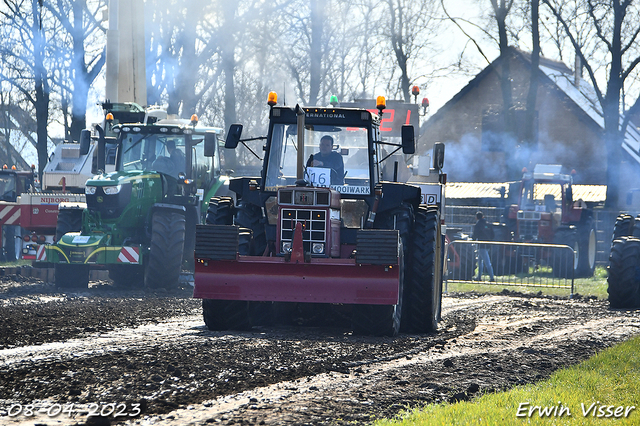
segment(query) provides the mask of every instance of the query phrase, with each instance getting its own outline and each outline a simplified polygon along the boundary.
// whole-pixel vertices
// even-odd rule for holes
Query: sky
[[[434,80],[425,86],[424,82],[416,82],[422,86],[421,92],[417,99],[418,104],[425,97],[429,98],[430,106],[426,115],[422,116],[423,121],[432,115],[466,85],[474,76],[466,76],[449,73]],[[435,60],[445,64],[455,61],[460,52],[464,50],[466,58],[476,65],[478,72],[488,64],[460,30],[452,26],[449,30],[443,31],[436,38],[436,44],[442,53],[440,57]],[[471,21],[477,21],[480,14],[480,5],[490,7],[488,0],[445,0],[445,5],[448,11],[452,16],[464,18]],[[102,109],[98,104],[104,100],[105,87],[104,72],[97,78],[89,94],[89,99],[87,107],[87,126],[102,121]],[[34,148],[23,151],[23,157],[30,163],[37,163],[37,156]],[[482,46],[491,61],[498,55],[497,47],[487,46]],[[53,138],[61,138],[63,133],[61,126],[50,126],[50,133]],[[479,37],[478,31],[471,27],[465,25],[465,30],[470,32],[474,36]],[[222,125],[219,123],[207,123],[211,125]]]

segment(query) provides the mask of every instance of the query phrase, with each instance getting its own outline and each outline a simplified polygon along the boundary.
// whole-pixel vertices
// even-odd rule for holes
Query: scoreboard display
[[[385,110],[384,108],[380,128],[381,137],[400,137],[402,125],[411,123],[418,132],[419,128],[419,104],[408,104],[401,101],[393,100],[387,100]],[[375,99],[369,100],[359,100],[348,103],[340,103],[340,107],[353,108],[364,108],[375,114],[379,113],[375,107],[376,103]]]

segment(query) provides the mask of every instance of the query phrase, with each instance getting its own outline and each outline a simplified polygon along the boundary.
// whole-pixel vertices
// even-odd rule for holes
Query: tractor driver
[[[185,165],[185,157],[183,152],[175,146],[175,141],[171,140],[167,140],[167,150],[170,156],[170,157],[174,164],[176,170],[180,171],[184,171]]]
[[[326,135],[321,138],[319,146],[320,152],[311,155],[308,160],[306,166],[309,167],[314,167],[331,168],[331,185],[344,185],[344,165],[342,157],[338,152],[332,151],[333,143],[333,137]]]

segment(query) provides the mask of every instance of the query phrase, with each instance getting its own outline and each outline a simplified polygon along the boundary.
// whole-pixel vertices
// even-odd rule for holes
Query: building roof
[[[501,198],[501,191],[505,191],[504,197],[508,199],[510,186],[517,182],[489,183],[467,182],[447,182],[445,191],[447,199],[497,199]],[[603,203],[606,199],[606,185],[572,185],[573,195],[573,200],[582,200],[589,203]],[[557,200],[561,199],[560,186],[556,184],[537,184],[536,199],[544,199],[544,195],[552,193]]]
[[[482,198],[484,199],[493,198],[497,199],[502,198],[501,191],[504,191],[504,197],[508,197],[510,182],[496,183],[468,182],[448,182],[445,189],[446,193],[446,198],[459,199],[477,199]]]
[[[541,57],[539,67],[540,71],[600,128],[604,130],[604,119],[603,112],[594,89],[592,85],[584,79],[580,78],[577,85],[574,71],[561,62]],[[455,95],[424,124],[426,128],[431,120],[444,114],[491,73],[496,65],[503,58],[499,57],[479,73],[459,92]],[[630,122],[626,129],[625,137],[622,143],[622,147],[634,160],[640,164],[640,131]],[[530,67],[531,63],[531,54],[511,47],[512,51]],[[623,121],[622,115],[619,122]]]

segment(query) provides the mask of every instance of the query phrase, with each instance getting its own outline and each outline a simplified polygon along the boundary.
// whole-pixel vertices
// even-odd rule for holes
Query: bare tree
[[[640,62],[640,52],[638,48],[638,37],[640,33],[639,6],[631,0],[608,0],[600,2],[588,1],[572,3],[570,7],[554,0],[542,0],[564,29],[572,47],[585,69],[593,86],[604,116],[604,138],[607,154],[607,196],[606,205],[613,208],[619,207],[621,148],[628,123],[628,118],[640,108],[640,98],[636,99],[623,121],[620,120],[621,108],[621,94],[630,77]],[[597,77],[598,68],[606,63],[606,89],[602,90],[602,84]],[[584,37],[585,26],[591,30],[589,38]],[[597,53],[599,49],[599,55],[588,54],[589,50]]]
[[[400,94],[408,104],[411,100],[411,88],[418,74],[417,65],[425,66],[427,62],[426,57],[429,48],[433,48],[433,37],[437,33],[438,21],[435,14],[437,3],[426,0],[384,0],[387,7],[387,13],[382,14],[382,35],[388,43],[394,56],[396,69],[399,73],[397,84]]]
[[[50,81],[47,47],[52,33],[51,28],[45,25],[49,20],[45,19],[42,4],[37,0],[26,1],[14,0],[3,0],[4,7],[1,11],[3,23],[11,27],[2,49],[3,66],[0,72],[2,80],[8,82],[34,109],[36,121],[36,147],[38,155],[39,170],[40,176],[47,162],[48,156],[47,142],[48,142],[47,128],[49,120]]]
[[[69,127],[69,134],[65,137],[71,140],[79,140],[82,129],[86,128],[86,114],[88,98],[90,87],[104,66],[106,58],[106,51],[103,37],[106,31],[98,18],[100,10],[107,5],[101,0],[57,0],[55,3],[46,1],[45,6],[60,24],[64,31],[56,33],[57,44],[61,54],[64,58],[64,65],[68,72],[55,82],[62,87],[62,92],[70,93],[71,113],[71,123]]]

